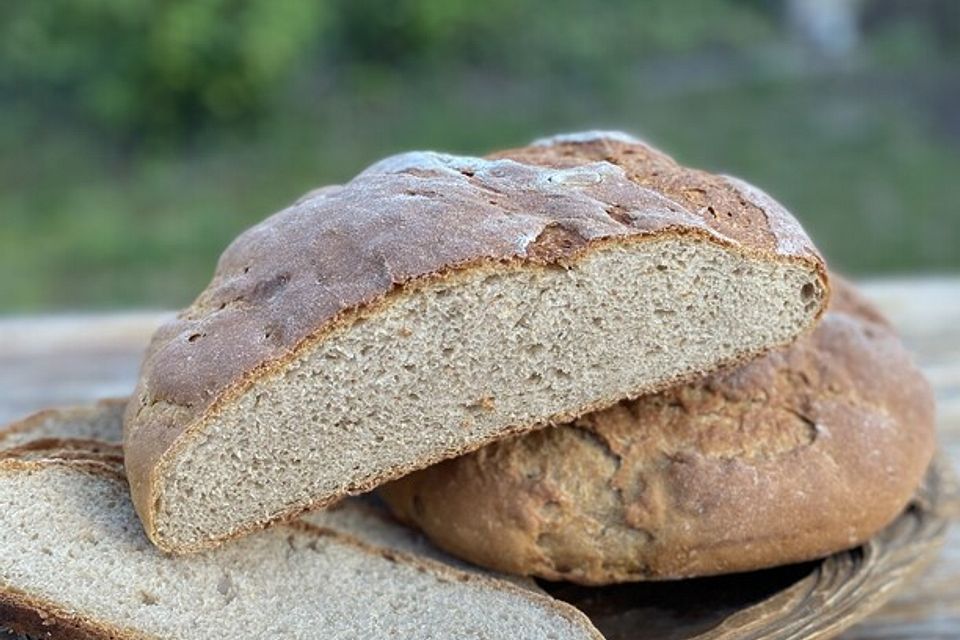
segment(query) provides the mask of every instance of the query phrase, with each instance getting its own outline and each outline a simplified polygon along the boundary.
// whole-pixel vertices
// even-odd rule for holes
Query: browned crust
[[[87,453],[99,454],[122,455],[122,447],[118,444],[92,438],[65,436],[41,437],[30,440],[16,446],[4,449],[0,448],[0,452],[14,456],[21,454],[52,450],[75,450]]]
[[[401,519],[417,524],[442,549],[486,567],[505,572],[593,584],[706,575],[749,570],[812,559],[860,544],[891,522],[909,501],[935,449],[933,392],[885,321],[858,294],[834,281],[836,301],[818,329],[789,348],[704,380],[619,405],[564,426],[494,444],[478,452],[425,469],[381,488],[381,494]]]
[[[113,465],[122,469],[123,465],[123,456],[121,446],[91,439],[62,437],[64,438],[44,438],[30,441],[20,446],[4,449],[0,447],[0,460],[10,459],[29,460],[93,461]]]
[[[83,616],[72,614],[50,602],[29,596],[9,587],[0,586],[0,623],[12,632],[29,636],[33,638],[49,638],[53,640],[159,640],[158,638],[127,630],[112,628],[98,623]]]
[[[342,188],[323,189],[241,235],[222,256],[212,283],[185,312],[156,332],[145,359],[139,384],[125,418],[126,464],[136,507],[150,538],[167,552],[192,552],[218,544],[215,538],[176,548],[158,537],[154,520],[160,499],[158,479],[188,439],[255,381],[282,369],[299,354],[362,317],[375,313],[400,294],[407,295],[439,281],[452,281],[468,272],[570,266],[583,257],[613,246],[687,235],[753,258],[803,263],[819,275],[822,298],[828,296],[824,263],[793,217],[761,192],[722,177],[712,193],[724,195],[724,220],[719,224],[710,208],[692,208],[638,180],[643,167],[591,156],[594,143],[559,143],[529,158],[508,151],[524,162],[453,157],[427,153],[398,155],[373,166]],[[686,169],[642,143],[619,143],[618,153],[663,159],[681,185],[689,173],[701,184],[707,174]],[[424,460],[414,467],[393,469],[349,490],[356,493],[436,460]],[[584,412],[606,407],[620,398],[608,398],[546,420],[566,421]],[[335,494],[291,509],[274,519],[288,518],[343,497]],[[549,159],[583,147],[583,159],[555,168]],[[264,526],[266,521],[249,523],[224,539]],[[533,429],[532,424],[506,428],[500,437]],[[440,452],[437,460],[466,451]],[[655,389],[636,389],[634,395]]]
[[[15,632],[58,640],[154,640],[152,636],[102,623],[66,611],[59,605],[30,596],[9,585],[0,585],[0,621]],[[431,559],[373,545],[339,531],[298,521],[283,525],[290,529],[328,538],[357,549],[369,555],[412,567],[418,571],[433,574],[440,582],[455,583],[466,583],[519,596],[559,615],[597,640],[603,638],[583,613],[571,606],[538,592],[522,588],[504,580],[463,571]],[[102,464],[95,460],[71,461],[53,459],[29,461],[12,459],[0,460],[0,471],[39,470],[52,466],[61,466],[115,481],[126,482],[123,473],[115,467]]]
[[[608,135],[598,132],[591,136],[557,136],[523,148],[497,152],[492,157],[505,158],[536,165],[552,167],[574,167],[593,162],[607,162],[621,168],[632,181],[665,196],[671,203],[673,212],[692,211],[712,230],[741,244],[774,253],[778,252],[793,255],[804,255],[816,259],[818,254],[809,239],[790,214],[780,205],[759,189],[737,179],[681,166],[673,158],[639,141],[620,135]],[[627,209],[613,202],[610,213],[614,217],[627,215]]]

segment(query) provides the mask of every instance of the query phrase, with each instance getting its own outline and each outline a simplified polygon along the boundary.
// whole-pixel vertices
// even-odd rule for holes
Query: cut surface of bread
[[[138,389],[125,418],[124,451],[134,501],[149,537],[162,549],[178,553],[196,551],[472,449],[496,439],[581,415],[791,342],[819,318],[828,293],[823,263],[794,219],[770,198],[738,181],[686,169],[644,144],[602,136],[589,142],[563,141],[491,160],[426,153],[405,154],[379,162],[342,187],[320,190],[241,235],[222,256],[212,284],[178,319],[158,330],[145,359]],[[669,174],[670,183],[642,179],[648,172]]]
[[[402,519],[418,525],[439,547],[477,564],[505,572],[592,584],[697,576],[744,571],[809,560],[861,544],[899,515],[920,482],[934,449],[934,404],[932,390],[891,328],[853,289],[834,280],[834,303],[816,330],[793,345],[726,372],[588,415],[568,424],[499,442],[468,455],[427,468],[380,488],[380,494]]]
[[[0,460],[0,500],[5,506],[0,522],[0,617],[12,630],[55,638],[137,639],[302,638],[429,638],[467,637],[490,638],[600,638],[582,615],[573,608],[503,582],[463,572],[426,560],[368,546],[302,523],[283,525],[212,552],[181,558],[164,555],[148,542],[130,503],[126,484],[117,467],[93,462]]]

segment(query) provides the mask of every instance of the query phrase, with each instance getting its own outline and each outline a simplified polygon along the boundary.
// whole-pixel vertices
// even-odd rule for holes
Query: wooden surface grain
[[[165,311],[109,314],[0,318],[0,425],[48,406],[83,403],[102,397],[124,396],[132,390],[143,348],[156,326],[171,314]],[[936,388],[938,401],[938,425],[942,446],[955,468],[960,467],[960,278],[926,278],[863,282],[864,292],[879,305],[898,328]],[[880,611],[842,636],[851,640],[960,638],[960,527],[954,525],[949,532],[946,546],[937,562]]]

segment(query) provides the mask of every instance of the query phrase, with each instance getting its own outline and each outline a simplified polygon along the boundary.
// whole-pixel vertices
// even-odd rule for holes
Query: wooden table
[[[142,350],[155,327],[171,314],[167,312],[139,312],[102,315],[81,315],[0,319],[0,425],[44,407],[88,402],[96,398],[126,395],[132,390]],[[960,278],[864,282],[863,289],[899,327],[906,342],[912,348],[937,391],[940,438],[955,467],[960,466]],[[935,639],[960,638],[960,527],[952,527],[942,558],[882,610],[843,636],[849,639]]]

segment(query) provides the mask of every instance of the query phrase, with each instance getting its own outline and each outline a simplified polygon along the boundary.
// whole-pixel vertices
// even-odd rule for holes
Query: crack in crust
[[[739,186],[724,177],[699,170],[683,168],[672,158],[638,141],[614,137],[599,137],[572,142],[561,138],[540,145],[495,153],[493,157],[508,158],[523,162],[553,167],[574,167],[587,162],[603,161],[621,168],[628,177],[637,184],[664,195],[669,199],[668,210],[674,213],[692,212],[714,230],[727,237],[772,251],[776,249],[780,241],[771,227],[771,217],[776,214],[766,212],[761,204],[750,199]],[[610,207],[620,213],[619,220],[629,219],[629,208],[615,202]]]

